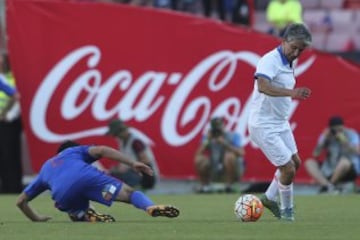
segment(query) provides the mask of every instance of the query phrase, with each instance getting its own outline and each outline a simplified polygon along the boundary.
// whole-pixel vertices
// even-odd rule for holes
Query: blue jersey
[[[53,199],[56,203],[55,205],[59,210],[74,214],[82,212],[88,208],[90,200],[95,201],[110,206],[116,197],[121,188],[122,184],[120,181],[107,175],[91,165],[96,159],[89,154],[89,150],[90,146],[78,146],[70,148],[64,150],[57,155],[45,162],[41,169],[39,174],[35,180],[25,188],[24,192],[26,193],[30,200],[46,190],[50,190]]]
[[[24,191],[30,200],[46,190],[50,190],[56,207],[60,210],[76,215],[81,214],[89,207],[89,201],[95,201],[105,205],[110,206],[118,194],[122,186],[122,182],[104,173],[91,165],[96,159],[89,154],[89,148],[92,146],[79,146],[66,149],[44,163],[36,179],[27,186]]]
[[[51,190],[53,199],[57,201],[61,200],[66,191],[77,183],[81,182],[85,177],[87,175],[96,173],[91,163],[98,160],[89,155],[88,150],[90,146],[78,146],[76,147],[68,148],[52,158],[46,161],[42,167],[38,176],[24,191],[31,199],[46,190]]]

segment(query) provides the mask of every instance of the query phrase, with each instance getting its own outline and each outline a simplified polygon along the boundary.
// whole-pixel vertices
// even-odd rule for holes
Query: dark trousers
[[[247,0],[236,0],[235,3],[232,13],[232,22],[238,24],[249,26],[251,25],[251,10]]]
[[[216,4],[215,8],[219,19],[223,20],[224,22],[225,18],[225,8],[224,1],[222,0],[215,0],[215,4]],[[208,17],[210,17],[213,9],[214,9],[213,2],[212,0],[203,0],[203,7],[204,15]]]
[[[0,122],[0,193],[18,193],[22,191],[22,173],[21,150],[21,139],[22,127],[20,118],[19,118],[11,122]]]

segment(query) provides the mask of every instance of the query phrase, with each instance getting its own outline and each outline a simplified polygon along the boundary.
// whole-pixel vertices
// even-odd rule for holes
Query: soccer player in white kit
[[[305,100],[311,95],[311,90],[306,87],[295,87],[294,67],[293,62],[311,43],[312,39],[311,34],[305,25],[301,24],[290,24],[284,34],[280,46],[266,53],[259,61],[256,68],[254,88],[252,98],[252,105],[249,116],[248,127],[251,140],[256,143],[272,164],[277,168],[272,181],[265,193],[261,198],[264,205],[278,218],[289,221],[294,221],[293,198],[293,180],[301,161],[298,152],[296,144],[289,122],[289,117],[291,110],[291,104],[292,98]],[[280,207],[277,201],[278,195],[280,199]]]

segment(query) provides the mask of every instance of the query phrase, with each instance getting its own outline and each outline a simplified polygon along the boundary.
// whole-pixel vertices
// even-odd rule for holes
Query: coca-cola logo
[[[250,96],[243,104],[237,97],[225,97],[216,106],[212,105],[209,96],[199,96],[193,99],[189,99],[190,94],[200,82],[205,80],[204,75],[209,75],[206,79],[209,90],[215,93],[225,88],[233,78],[236,69],[241,61],[246,63],[255,68],[260,56],[254,52],[244,51],[235,52],[227,50],[215,52],[197,64],[186,74],[177,72],[171,73],[148,70],[134,80],[131,70],[122,69],[115,72],[106,80],[102,79],[102,74],[97,68],[101,60],[101,50],[96,46],[84,46],[72,51],[57,63],[44,78],[36,92],[31,104],[30,117],[30,125],[36,136],[44,141],[52,143],[63,141],[67,139],[78,139],[93,136],[103,135],[107,130],[107,125],[75,132],[58,133],[51,129],[46,121],[47,114],[51,114],[49,105],[56,89],[60,86],[67,73],[80,61],[86,60],[87,70],[78,75],[66,92],[61,102],[60,115],[66,120],[76,120],[87,109],[91,109],[92,118],[98,121],[109,120],[116,117],[121,117],[124,121],[135,120],[139,122],[147,121],[158,111],[162,108],[163,112],[159,125],[161,136],[167,144],[174,146],[180,146],[189,142],[203,130],[211,116],[222,116],[226,119],[227,127],[236,125],[235,130],[244,136],[246,132]],[[189,122],[201,107],[203,113],[199,121],[186,133],[179,133],[177,126],[182,126]],[[105,107],[115,87],[119,89],[124,93],[120,101],[109,110]],[[296,68],[296,76],[300,75],[312,66],[316,56],[312,56]],[[164,85],[177,86],[169,99],[159,93]],[[87,95],[80,104],[75,104],[80,93],[85,91]],[[298,102],[294,100],[291,109],[291,116],[296,109]],[[247,136],[245,136],[244,144],[248,142]],[[142,97],[138,99],[140,92]],[[297,126],[293,122],[293,127]]]

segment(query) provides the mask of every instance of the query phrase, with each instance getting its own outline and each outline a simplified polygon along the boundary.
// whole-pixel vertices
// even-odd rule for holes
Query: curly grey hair
[[[311,45],[312,41],[312,37],[310,32],[308,28],[304,24],[300,23],[295,23],[288,25],[283,35],[283,39],[286,41],[292,41],[297,40],[302,41],[307,45]]]

